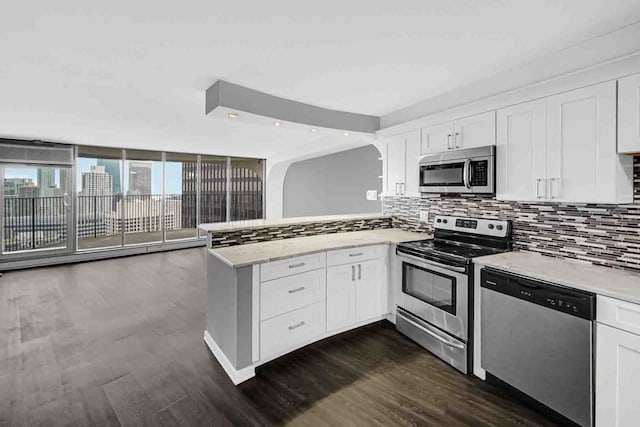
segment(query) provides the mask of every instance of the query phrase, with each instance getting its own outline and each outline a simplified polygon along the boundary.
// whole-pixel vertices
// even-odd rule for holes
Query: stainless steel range
[[[436,216],[434,223],[434,239],[402,243],[397,245],[396,253],[402,262],[401,275],[402,291],[397,305],[396,326],[398,330],[459,370],[466,373],[470,370],[472,349],[469,332],[471,328],[473,300],[473,258],[508,251],[512,247],[510,221],[447,216]]]

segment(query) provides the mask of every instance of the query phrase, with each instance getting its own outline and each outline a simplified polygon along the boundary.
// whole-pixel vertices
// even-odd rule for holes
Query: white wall
[[[293,217],[323,215],[380,212],[382,203],[379,199],[371,201],[366,199],[366,190],[374,190],[379,194],[382,189],[382,181],[379,177],[382,173],[382,163],[380,159],[380,153],[373,144],[293,163],[287,169],[283,184],[283,217]]]

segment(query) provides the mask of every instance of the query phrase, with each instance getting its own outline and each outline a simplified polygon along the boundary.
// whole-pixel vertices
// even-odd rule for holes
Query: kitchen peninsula
[[[425,239],[431,235],[390,228],[392,218],[378,214],[367,214],[232,222],[223,224],[203,224],[200,228],[208,232],[208,297],[205,342],[235,384],[240,383],[254,376],[256,367],[298,348],[333,335],[392,316],[395,297],[389,285],[391,274],[396,268],[390,256],[398,242]]]

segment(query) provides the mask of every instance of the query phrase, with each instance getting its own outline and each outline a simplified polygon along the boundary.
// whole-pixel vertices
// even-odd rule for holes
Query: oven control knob
[[[496,228],[498,230],[502,230],[503,228],[503,226],[501,225],[497,225]]]
[[[447,219],[443,219],[442,222],[446,224],[448,221]]]
[[[441,223],[443,221],[441,219],[437,219],[437,223]]]
[[[494,229],[494,225],[492,224],[488,224],[488,228],[491,230]]]

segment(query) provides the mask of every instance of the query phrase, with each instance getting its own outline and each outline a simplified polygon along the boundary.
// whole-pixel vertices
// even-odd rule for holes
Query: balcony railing
[[[78,195],[75,201],[77,220],[75,231],[81,249],[121,245],[123,231],[127,235],[126,244],[150,241],[146,236],[164,231],[167,240],[197,237],[197,195],[192,193],[157,195],[120,195],[90,196]],[[3,235],[5,253],[53,247],[65,247],[68,238],[67,232],[70,219],[64,197],[21,197],[5,196]],[[262,192],[231,194],[230,219],[235,220],[263,218]],[[201,193],[200,198],[200,223],[223,222],[227,219],[227,193]]]

